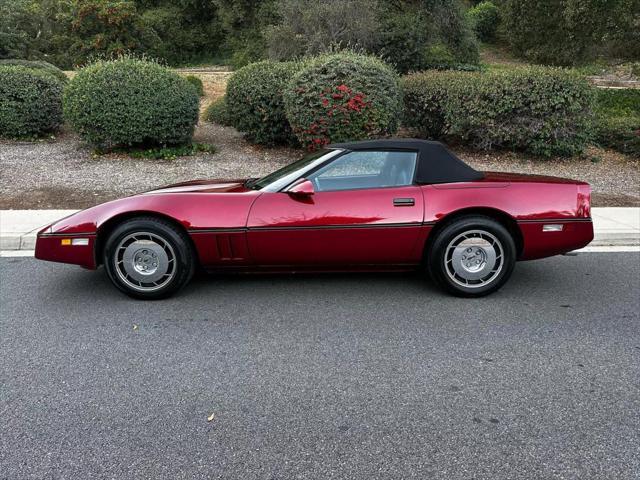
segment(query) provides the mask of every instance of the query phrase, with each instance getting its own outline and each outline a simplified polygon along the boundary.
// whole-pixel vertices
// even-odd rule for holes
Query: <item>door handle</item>
[[[415,204],[415,199],[413,198],[394,198],[393,201],[394,206],[398,207],[405,206],[414,206]]]

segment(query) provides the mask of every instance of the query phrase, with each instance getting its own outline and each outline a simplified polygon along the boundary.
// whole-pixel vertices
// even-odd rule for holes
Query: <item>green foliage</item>
[[[461,65],[470,65],[477,64],[479,60],[478,46],[473,33],[464,16],[460,2],[456,0],[425,0],[420,2],[401,2],[386,4],[380,22],[380,30],[378,43],[375,52],[403,73],[433,68],[445,69],[450,68],[457,68]]]
[[[203,97],[204,95],[204,88],[202,80],[198,77],[194,75],[188,75],[184,77],[186,81],[190,83],[195,89],[199,97]]]
[[[217,56],[222,53],[221,45],[225,35],[219,16],[220,12],[211,2],[199,0],[0,0],[0,58],[15,58],[44,59],[66,68],[84,64],[98,57],[109,58],[125,51],[161,58],[172,64],[181,64]]]
[[[310,61],[291,81],[284,95],[287,118],[300,143],[309,150],[320,148],[329,143],[370,138],[392,134],[397,130],[401,104],[401,94],[397,78],[393,70],[382,61],[374,57],[347,52],[338,54],[320,56]]]
[[[379,19],[381,15],[380,2],[376,0],[328,0],[320,2],[316,0],[279,0],[277,4],[278,20],[276,24],[267,29],[266,36],[269,49],[269,57],[276,60],[290,60],[305,55],[313,55],[327,52],[337,46],[343,48],[347,47],[371,52],[375,50],[379,35]]]
[[[215,146],[209,144],[197,143],[192,143],[184,145],[150,148],[121,148],[105,151],[99,149],[94,152],[98,155],[106,153],[123,153],[133,158],[143,159],[170,160],[180,157],[197,155],[199,153],[207,153],[212,154],[216,152]]]
[[[224,41],[221,46],[221,51],[230,58],[230,65],[235,69],[241,68],[251,63],[264,59],[266,47],[262,31],[265,27],[271,23],[275,14],[273,7],[275,0],[210,0],[215,6],[217,14],[224,37]]]
[[[218,55],[223,38],[223,32],[215,10],[208,3],[197,0],[182,0],[175,2],[164,0],[154,0],[147,5],[142,2],[137,2],[145,32],[146,45],[143,51],[152,56],[163,60],[172,65],[179,65],[196,62]]]
[[[204,111],[203,117],[206,122],[212,123],[224,126],[233,126],[233,123],[230,117],[225,96],[223,96],[211,103]]]
[[[385,2],[381,0],[331,0],[323,2],[312,0],[278,0],[276,4],[279,14],[275,23],[267,28],[265,34],[270,58],[278,60],[288,60],[347,48],[380,56],[403,72],[438,66],[443,67],[479,62],[478,49],[473,33],[465,20],[460,0],[434,0]]]
[[[597,89],[597,112],[613,116],[640,116],[640,90],[636,89],[607,89]]]
[[[504,148],[526,151],[540,156],[571,155],[582,152],[590,138],[591,130],[590,118],[593,100],[592,89],[585,80],[569,72],[560,69],[532,67],[482,73],[456,72],[427,72],[406,77],[403,81],[405,96],[405,124],[432,138],[448,137],[480,149]]]
[[[401,83],[404,99],[403,125],[417,130],[422,137],[433,139],[439,139],[447,133],[447,125],[446,116],[454,83],[465,81],[468,77],[460,72],[441,72],[433,70],[414,74],[403,77]]]
[[[69,82],[64,94],[64,109],[65,117],[82,137],[99,148],[108,149],[120,146],[156,146],[177,145],[190,143],[198,116],[199,100],[194,88],[183,78],[156,63],[138,59],[126,57],[111,61],[99,61],[83,69]]]
[[[504,7],[502,11],[505,38],[515,53],[527,59],[540,63],[562,65],[574,65],[583,63],[602,54],[618,56],[630,59],[640,58],[640,29],[638,25],[640,14],[640,3],[636,0],[541,0],[534,2],[524,2],[520,0],[503,0]]]
[[[30,40],[27,30],[23,25],[28,16],[26,10],[27,0],[0,0],[0,58],[15,57],[23,57]]]
[[[32,137],[56,130],[62,125],[62,83],[48,73],[21,66],[8,66],[0,66],[0,136],[9,137]]]
[[[16,65],[40,71],[51,75],[62,83],[66,83],[68,79],[64,72],[57,67],[45,61],[33,61],[18,59],[5,59],[0,61],[0,66],[9,65]]]
[[[292,133],[285,115],[283,93],[288,82],[299,68],[299,64],[292,62],[281,62],[263,61],[246,66],[234,73],[228,81],[226,95],[226,103],[231,123],[240,131],[246,133],[248,139],[256,143],[270,145],[285,143],[291,143],[295,138]]]
[[[467,18],[472,26],[477,36],[481,41],[488,42],[493,42],[495,39],[496,32],[500,19],[499,10],[497,6],[490,1],[482,1],[467,11]]]
[[[74,41],[70,48],[76,62],[93,56],[114,57],[136,50],[144,51],[152,42],[151,33],[143,22],[133,0],[74,0],[72,11],[71,31],[74,35]]]
[[[453,53],[443,44],[435,44],[425,47],[423,54],[423,62],[425,67],[429,68],[452,66],[456,63]]]
[[[604,147],[612,148],[624,153],[640,157],[640,90],[628,89],[598,89],[597,94],[595,125],[595,138],[597,143]]]

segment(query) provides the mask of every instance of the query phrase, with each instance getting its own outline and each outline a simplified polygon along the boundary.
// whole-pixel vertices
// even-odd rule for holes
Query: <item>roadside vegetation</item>
[[[199,96],[192,84],[174,72],[154,62],[132,58],[125,57],[111,61],[100,61],[82,69],[69,83],[64,93],[64,114],[70,125],[84,140],[100,149],[110,149],[120,147],[133,147],[176,146],[190,143],[198,119]]]
[[[169,160],[186,156],[210,156],[221,152],[196,132],[218,126],[235,142],[239,131],[252,148],[318,149],[332,142],[391,136],[412,136],[441,140],[473,156],[490,153],[505,162],[524,161],[538,162],[560,158],[597,163],[614,154],[617,161],[637,162],[640,157],[640,88],[600,89],[588,83],[612,81],[615,86],[639,86],[640,64],[639,2],[614,0],[603,5],[585,0],[526,2],[515,0],[330,0],[323,2],[308,0],[224,0],[171,2],[167,0],[0,0],[0,138],[44,140],[76,134],[93,153],[106,159],[111,154],[142,160]],[[205,63],[217,68],[174,68]]]

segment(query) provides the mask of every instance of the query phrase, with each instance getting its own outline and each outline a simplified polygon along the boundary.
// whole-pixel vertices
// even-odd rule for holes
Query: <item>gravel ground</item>
[[[476,169],[488,171],[502,171],[557,176],[587,181],[592,187],[592,204],[597,207],[612,206],[640,206],[640,159],[611,151],[590,146],[583,157],[565,158],[554,158],[546,160],[512,152],[501,152],[488,154],[464,150],[456,150],[457,154]]]
[[[197,129],[195,141],[215,144],[218,151],[214,154],[205,154],[168,160],[136,159],[114,154],[98,157],[74,134],[67,133],[53,141],[29,142],[0,142],[0,209],[83,208],[119,197],[136,193],[175,182],[201,178],[238,178],[264,175],[298,158],[301,152],[289,149],[267,149],[249,144],[232,128],[203,124]]]
[[[203,123],[196,130],[196,141],[215,145],[218,152],[169,160],[134,159],[114,154],[98,157],[92,154],[92,150],[72,133],[65,133],[53,140],[34,142],[0,142],[0,209],[84,208],[97,203],[180,181],[202,178],[237,178],[261,176],[300,157],[303,153],[298,150],[282,148],[271,149],[248,144],[235,129]],[[485,154],[464,150],[457,151],[461,157],[478,169],[555,175],[589,181],[594,191],[594,206],[640,206],[640,161],[611,151],[591,148],[583,158],[542,160],[509,152]]]

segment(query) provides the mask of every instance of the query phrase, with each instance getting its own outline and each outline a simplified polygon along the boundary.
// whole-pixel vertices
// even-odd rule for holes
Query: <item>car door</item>
[[[353,151],[345,153],[306,177],[314,184],[314,194],[306,196],[297,196],[284,192],[265,192],[253,203],[248,220],[248,242],[251,255],[256,264],[275,266],[302,266],[399,265],[417,263],[420,258],[418,245],[422,228],[424,205],[421,188],[412,184],[417,156],[416,152]]]

